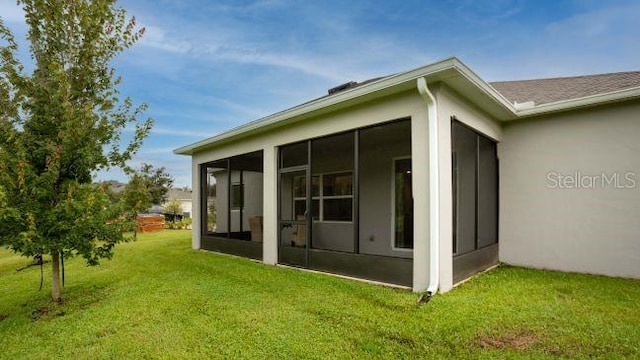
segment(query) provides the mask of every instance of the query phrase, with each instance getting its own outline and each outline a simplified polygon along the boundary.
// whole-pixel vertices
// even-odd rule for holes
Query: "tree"
[[[151,119],[139,120],[146,106],[134,106],[130,98],[122,99],[117,88],[121,81],[110,64],[119,53],[133,45],[143,35],[144,29],[138,29],[134,18],[129,18],[124,9],[116,7],[116,0],[68,0],[62,1],[18,0],[24,11],[28,28],[27,37],[34,72],[26,74],[23,65],[17,59],[18,46],[11,32],[0,19],[0,169],[0,243],[25,256],[51,255],[52,268],[52,300],[61,301],[60,260],[74,256],[82,256],[88,265],[97,265],[102,258],[112,258],[112,249],[118,243],[129,239],[122,234],[132,225],[122,204],[110,202],[104,187],[91,184],[95,170],[124,166],[141,145],[153,125]],[[121,136],[126,126],[135,126],[131,141],[123,142]]]
[[[166,194],[173,184],[173,177],[167,173],[164,167],[156,168],[149,164],[143,163],[138,170],[127,167],[126,171],[129,175],[130,179],[123,192],[122,196],[124,205],[135,213],[148,211],[152,204],[158,205],[164,203]]]
[[[167,204],[165,208],[165,212],[169,214],[173,215],[174,222],[177,215],[183,215],[183,210],[180,201],[174,199]]]

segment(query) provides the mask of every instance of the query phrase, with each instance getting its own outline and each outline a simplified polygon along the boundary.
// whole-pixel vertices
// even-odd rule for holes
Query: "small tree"
[[[169,202],[165,207],[165,212],[169,214],[173,215],[174,222],[177,215],[183,215],[183,210],[180,201],[174,199]]]
[[[166,172],[164,167],[156,168],[149,164],[144,163],[138,170],[127,168],[126,171],[129,175],[130,179],[123,192],[122,196],[124,205],[135,213],[148,211],[150,207],[154,204],[158,205],[164,203],[166,194],[171,187],[174,181],[172,176]]]
[[[129,98],[121,99],[117,89],[120,79],[110,65],[116,55],[133,45],[143,33],[143,29],[137,30],[135,20],[127,17],[124,9],[116,7],[116,0],[68,0],[62,1],[18,0],[25,13],[28,30],[27,37],[34,69],[31,74],[24,74],[24,67],[17,59],[18,46],[11,32],[0,19],[0,157],[0,244],[8,244],[12,250],[26,256],[50,255],[52,266],[52,297],[54,301],[61,301],[60,274],[60,257],[82,256],[90,266],[98,264],[101,258],[111,258],[113,246],[128,239],[122,234],[130,225],[122,204],[110,202],[103,186],[92,185],[92,177],[96,170],[123,166],[139,148],[152,127],[152,120],[138,121],[146,106],[135,107]],[[122,146],[121,133],[130,124],[136,124],[132,140]]]

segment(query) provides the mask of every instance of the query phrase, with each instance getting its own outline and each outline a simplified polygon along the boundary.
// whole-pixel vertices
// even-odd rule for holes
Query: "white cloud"
[[[151,131],[152,134],[170,135],[179,136],[189,137],[204,138],[211,135],[209,134],[205,134],[201,131],[172,128],[159,127],[154,126]]]
[[[170,135],[186,137],[204,138],[211,135],[204,134],[202,131],[192,130],[187,130],[183,128],[174,128],[158,126],[153,126],[151,130],[152,134],[166,135]],[[135,126],[127,126],[124,130],[125,133],[135,133]]]
[[[639,31],[633,31],[637,26],[637,19],[640,12],[640,3],[634,3],[634,4],[618,6],[610,6],[605,8],[578,14],[552,23],[547,26],[546,30],[550,37],[589,39],[607,40],[614,36],[617,38],[629,36],[636,36]]]
[[[145,33],[139,43],[140,45],[165,51],[170,52],[183,54],[188,52],[192,49],[192,45],[186,41],[175,39],[169,39],[165,30],[156,26],[149,25],[145,26]]]
[[[138,155],[146,155],[169,154],[173,154],[174,147],[164,147],[148,148],[143,148],[137,152]]]

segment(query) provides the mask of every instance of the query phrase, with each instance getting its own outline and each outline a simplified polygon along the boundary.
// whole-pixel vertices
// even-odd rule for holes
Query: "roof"
[[[106,181],[103,181],[102,184],[105,184],[107,187],[109,189],[114,193],[118,194],[124,191],[125,188],[127,184],[119,182],[120,181],[114,180],[110,180]]]
[[[332,89],[329,94],[302,104],[242,125],[217,135],[174,150],[174,154],[191,155],[214,146],[218,146],[316,116],[402,92],[417,89],[418,79],[424,79],[427,84],[443,83],[487,113],[500,121],[510,121],[526,117],[640,98],[640,72],[593,75],[563,78],[495,82],[490,84],[483,80],[461,61],[454,56],[446,59],[404,72],[359,83],[349,82]]]
[[[512,102],[522,103],[532,101],[536,104],[544,104],[562,101],[618,91],[633,88],[640,87],[640,71],[633,72],[624,72],[590,75],[570,77],[561,77],[526,80],[493,82],[488,83],[508,99]]]
[[[167,191],[165,197],[167,201],[176,200],[191,200],[192,198],[192,192],[193,191],[180,189],[172,188]]]

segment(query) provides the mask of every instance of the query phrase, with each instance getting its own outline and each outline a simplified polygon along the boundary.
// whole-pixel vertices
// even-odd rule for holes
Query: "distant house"
[[[120,194],[124,191],[127,184],[126,183],[122,183],[116,180],[108,180],[103,182],[100,184],[106,185],[106,186],[109,190],[115,194]]]
[[[192,190],[180,189],[173,188],[169,189],[165,197],[166,199],[162,205],[162,209],[166,212],[166,205],[170,202],[174,201],[178,201],[181,205],[183,213],[181,215],[186,218],[190,218],[192,213]]]
[[[640,72],[488,83],[455,57],[365,83],[350,82],[330,90],[329,94],[174,151],[193,158],[193,247],[259,258],[267,264],[284,264],[413,287],[413,291],[448,291],[458,282],[501,261],[522,266],[640,278]]]

